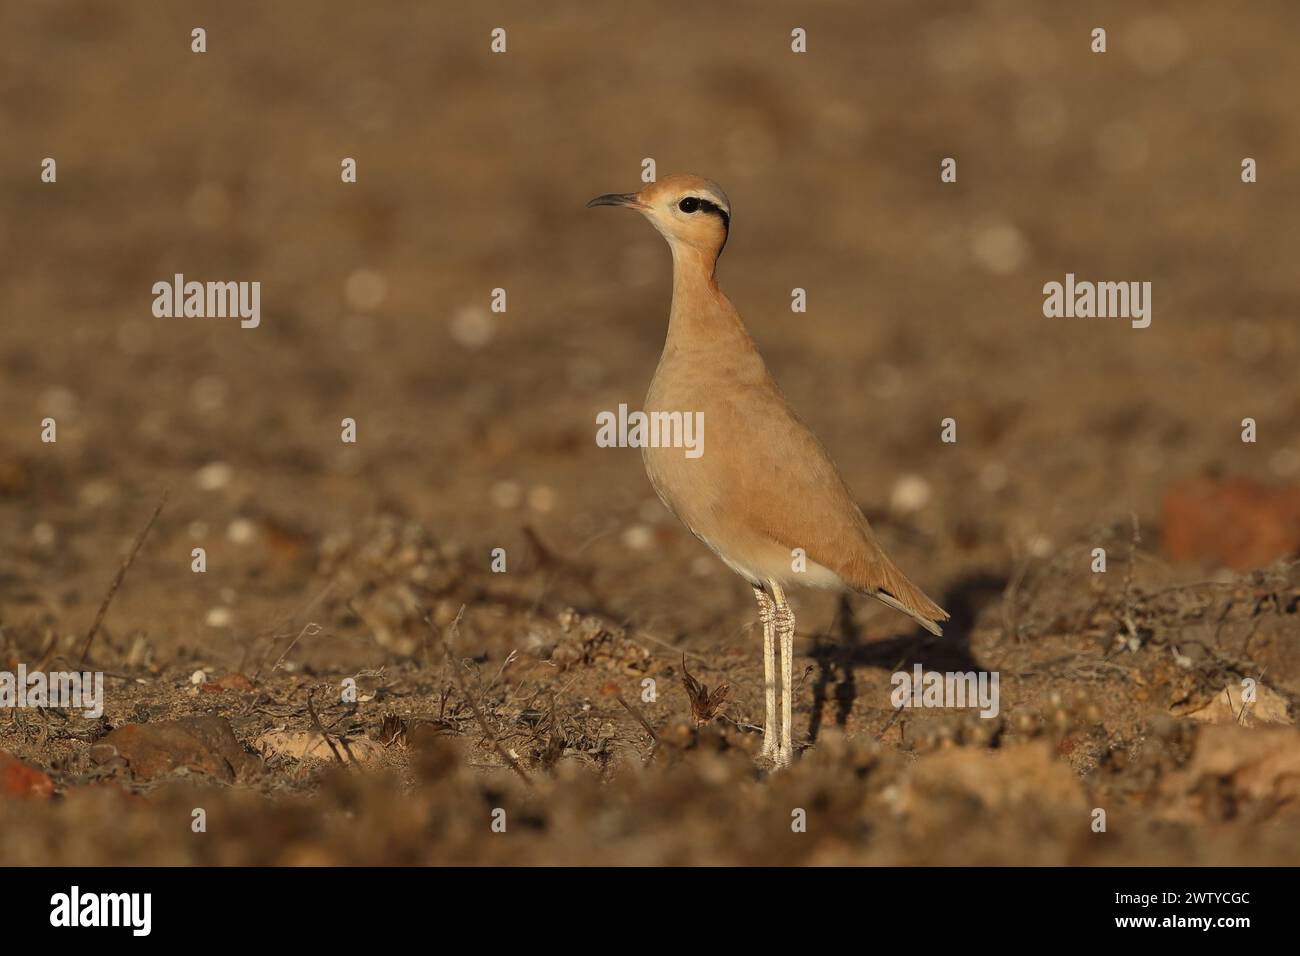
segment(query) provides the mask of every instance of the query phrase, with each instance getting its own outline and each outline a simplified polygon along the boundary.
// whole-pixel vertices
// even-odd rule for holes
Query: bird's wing
[[[810,559],[834,572],[849,586],[872,595],[912,617],[934,633],[940,632],[934,622],[948,619],[948,614],[906,578],[886,555],[823,445],[786,402],[773,382],[753,391],[743,401],[723,407],[721,427],[745,435],[744,448],[733,448],[729,459],[738,463],[716,505],[730,521],[737,521],[784,549],[802,548]]]

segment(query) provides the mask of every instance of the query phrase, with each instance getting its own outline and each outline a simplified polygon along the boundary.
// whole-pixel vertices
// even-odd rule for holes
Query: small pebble
[[[494,505],[502,510],[510,510],[518,507],[522,500],[523,494],[521,487],[516,482],[503,480],[495,483],[490,490],[490,496]]]
[[[220,490],[228,486],[233,475],[233,470],[230,465],[223,462],[212,462],[199,469],[195,475],[195,480],[200,489],[206,491],[215,491]]]
[[[215,628],[224,628],[230,626],[233,617],[229,608],[223,607],[213,607],[206,615],[205,622],[207,626]]]
[[[536,486],[529,491],[527,500],[530,509],[540,513],[550,512],[555,506],[557,499],[556,491],[548,486]]]
[[[453,342],[468,350],[475,351],[483,348],[490,343],[494,335],[494,317],[488,310],[477,306],[469,306],[459,310],[451,319],[450,331]]]
[[[254,522],[246,518],[240,517],[231,521],[227,529],[227,537],[233,543],[241,545],[251,543],[257,536],[257,528]]]
[[[629,550],[640,551],[648,550],[652,547],[654,539],[653,531],[644,524],[631,525],[622,532],[621,539],[623,543]]]
[[[901,477],[896,481],[891,492],[890,503],[891,510],[898,514],[909,514],[923,509],[931,499],[932,493],[930,484],[921,476],[908,474]]]

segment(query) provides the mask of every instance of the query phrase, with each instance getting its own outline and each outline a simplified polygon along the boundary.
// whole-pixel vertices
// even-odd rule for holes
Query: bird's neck
[[[717,285],[715,274],[717,253],[682,244],[673,244],[673,294],[666,348],[688,348],[704,346],[741,335],[747,337],[738,314],[730,302]]]

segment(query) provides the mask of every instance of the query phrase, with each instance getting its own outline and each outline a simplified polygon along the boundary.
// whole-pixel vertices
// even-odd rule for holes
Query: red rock
[[[232,672],[212,681],[208,681],[201,686],[202,692],[219,693],[227,690],[238,691],[249,691],[253,690],[253,684],[244,674],[237,672]]]
[[[32,767],[6,751],[0,751],[0,795],[5,795],[45,800],[52,795],[54,788],[51,778],[43,772]]]
[[[146,724],[129,724],[112,731],[99,742],[103,751],[121,756],[136,779],[151,779],[170,774],[181,768],[207,774],[229,783],[255,772],[261,765],[260,760],[243,750],[227,720],[217,717],[191,717],[178,720]]]
[[[1164,497],[1162,541],[1165,554],[1172,562],[1193,563],[1217,563],[1239,571],[1254,569],[1300,553],[1300,487],[1267,486],[1245,478],[1219,479],[1199,478],[1176,483],[1168,488]]]

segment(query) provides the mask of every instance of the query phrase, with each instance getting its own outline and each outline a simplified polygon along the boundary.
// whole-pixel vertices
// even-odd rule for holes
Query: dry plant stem
[[[659,742],[658,735],[641,712],[626,701],[620,693],[616,699],[641,725],[652,738],[652,752]]]
[[[347,766],[341,757],[330,736],[321,723],[313,705],[313,692],[309,692],[307,700],[308,711],[315,729],[320,733],[330,749],[337,762],[342,766]]]
[[[459,667],[452,662],[452,672],[462,696],[469,705],[485,737],[490,740],[499,756],[520,778],[527,786],[532,787],[531,780],[513,756],[507,751],[498,738],[491,730],[478,705],[469,694]],[[452,642],[459,638],[459,625],[465,609],[463,604],[451,624]],[[425,620],[430,632],[437,636],[431,618],[426,616]],[[439,639],[443,646],[445,656],[450,658],[451,650],[447,643]]]
[[[321,627],[314,622],[308,622],[294,639],[285,649],[272,667],[273,672],[279,669],[287,655],[304,635],[310,632],[313,636],[321,631]]]
[[[53,656],[58,637],[57,632],[51,632],[45,646],[40,655],[38,664],[35,669],[43,672]]]
[[[1027,555],[1017,565],[1014,573],[1003,595],[1002,613],[1004,633],[1019,643],[1024,639],[1020,631],[1019,610],[1020,592],[1034,559],[1032,555]]]
[[[1140,541],[1139,523],[1136,513],[1130,515],[1132,526],[1132,536],[1130,540],[1129,559],[1124,582],[1123,613],[1123,621],[1130,640],[1136,642],[1138,638],[1136,625],[1133,616],[1132,592],[1133,588],[1133,577],[1136,561],[1137,548]]]
[[[682,683],[688,695],[693,718],[697,727],[703,726],[717,717],[726,701],[730,689],[728,684],[724,682],[711,691],[692,676],[686,668],[684,653],[682,659]]]
[[[94,639],[111,602],[121,585],[127,571],[135,559],[146,537],[159,516],[169,496],[169,490],[164,490],[160,500],[151,517],[134,542],[131,550],[119,569],[99,608],[83,644],[78,662],[84,665]]]
[[[902,714],[902,708],[896,708],[885,724],[877,734],[874,739],[878,742],[882,740],[885,735]]]
[[[254,682],[258,679],[270,656],[279,637],[277,632],[291,621],[302,616],[309,614],[326,596],[334,587],[335,581],[331,580],[305,605],[297,611],[289,614],[282,618],[270,632],[271,638],[264,655],[252,677]],[[277,661],[277,665],[283,660],[283,656]]]

